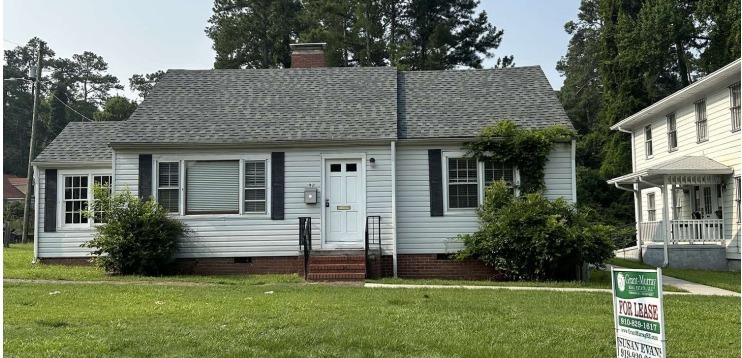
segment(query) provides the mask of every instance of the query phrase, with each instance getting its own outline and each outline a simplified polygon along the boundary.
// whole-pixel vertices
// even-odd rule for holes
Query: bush
[[[516,280],[555,280],[576,278],[577,268],[586,262],[601,267],[613,255],[614,246],[612,240],[613,228],[603,225],[590,223],[586,212],[571,205],[563,199],[551,201],[545,198],[539,193],[527,194],[517,198],[512,195],[512,190],[501,180],[487,188],[484,202],[477,210],[481,229],[476,233],[457,236],[465,245],[465,249],[457,254],[457,258],[477,258],[503,272],[508,278]]]
[[[93,262],[110,273],[125,274],[134,274],[151,276],[167,274],[174,259],[178,240],[187,234],[187,228],[183,223],[173,218],[155,201],[143,201],[130,193],[128,189],[111,197],[110,188],[97,186],[94,189],[94,198],[93,209],[87,215],[105,223],[96,227],[97,233],[93,239],[82,245],[83,247],[92,248],[94,256]]]

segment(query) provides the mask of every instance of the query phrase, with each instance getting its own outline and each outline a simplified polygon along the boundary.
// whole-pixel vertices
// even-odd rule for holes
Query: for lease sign
[[[662,298],[662,278],[661,269],[653,270],[644,270],[616,268],[612,268],[613,301],[616,336],[616,349],[618,358],[649,358],[666,357],[664,314]]]

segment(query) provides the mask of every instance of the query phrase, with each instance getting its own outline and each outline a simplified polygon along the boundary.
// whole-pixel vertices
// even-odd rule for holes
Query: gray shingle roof
[[[552,125],[563,125],[571,129],[573,128],[565,112],[543,72],[538,66],[498,69],[442,71],[427,71],[401,72],[398,77],[398,129],[400,138],[444,138],[473,137],[480,133],[481,129],[503,119],[509,119],[521,128],[540,128]]]
[[[732,173],[734,171],[730,167],[704,156],[684,156],[660,163],[649,168],[650,171],[675,172],[681,171],[688,172],[694,172],[698,171],[702,172],[717,171]]]
[[[125,131],[121,131],[112,142],[118,144],[151,143],[226,144],[252,142],[390,139],[396,138],[396,68],[333,68],[242,70],[169,70],[128,121],[136,123]]]
[[[111,161],[112,157],[112,151],[108,144],[119,130],[125,128],[125,122],[73,122],[68,124],[65,128],[33,161],[37,163],[58,162],[100,162]]]

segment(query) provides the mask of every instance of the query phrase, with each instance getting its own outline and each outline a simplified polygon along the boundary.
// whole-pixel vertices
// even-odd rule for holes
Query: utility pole
[[[27,173],[27,188],[25,196],[25,201],[23,219],[23,224],[22,243],[28,243],[28,238],[31,195],[33,189],[33,174],[31,162],[34,158],[36,141],[36,125],[38,114],[38,106],[40,91],[40,85],[42,70],[42,58],[44,43],[39,41],[38,53],[36,71],[36,77],[33,86],[34,96],[32,120],[30,144],[29,153]],[[33,230],[39,230],[36,226]],[[38,208],[33,209],[38,210]]]

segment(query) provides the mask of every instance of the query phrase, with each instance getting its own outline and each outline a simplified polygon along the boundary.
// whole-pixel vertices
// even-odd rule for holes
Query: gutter
[[[396,141],[391,141],[390,153],[391,157],[391,175],[392,179],[391,184],[391,206],[392,232],[393,246],[392,244],[393,264],[393,277],[398,277],[398,263],[397,240],[397,225],[396,202]]]

